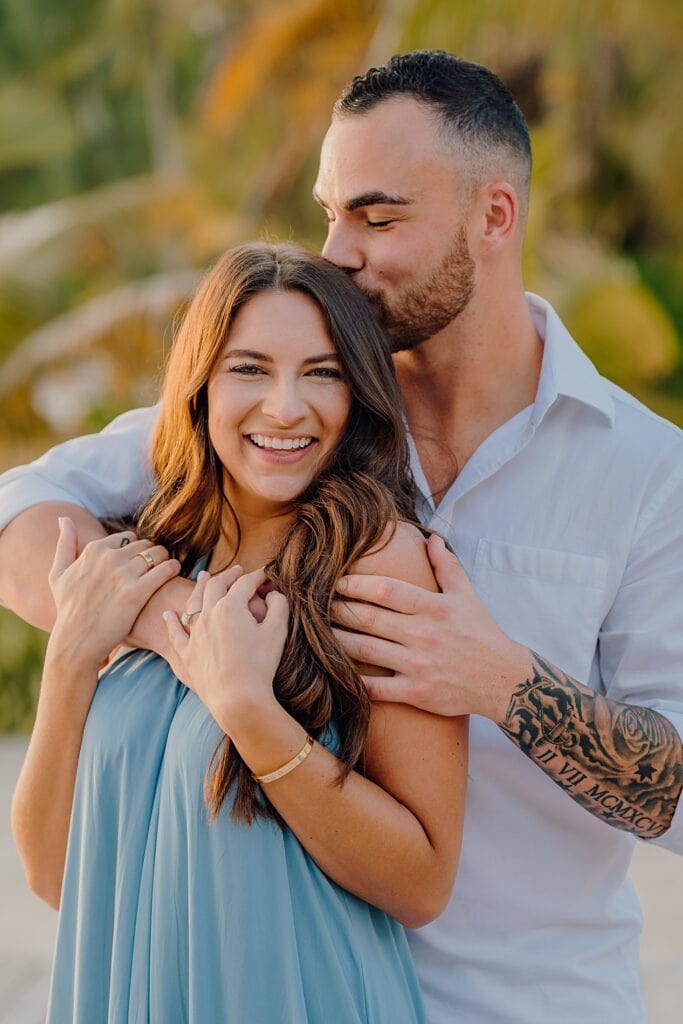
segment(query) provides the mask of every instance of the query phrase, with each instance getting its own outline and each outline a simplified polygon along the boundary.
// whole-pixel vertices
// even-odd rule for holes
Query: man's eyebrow
[[[266,354],[254,350],[240,349],[230,349],[225,354],[225,358],[231,357],[248,358],[254,359],[260,361],[273,362],[273,358]],[[339,362],[341,357],[335,352],[329,352],[309,357],[302,361],[303,365],[315,364],[325,362],[330,360]]]
[[[410,205],[415,201],[406,197],[393,193],[388,193],[380,191],[369,191],[353,198],[347,201],[344,205],[346,212],[352,212],[360,208],[377,205],[400,205],[405,206]],[[324,208],[327,206],[314,188],[312,193],[314,201]]]
[[[369,191],[353,198],[349,200],[345,203],[345,207],[348,212],[352,212],[357,209],[370,206],[379,205],[399,205],[403,206],[410,205],[414,202],[413,200],[394,193],[387,193],[380,191]]]

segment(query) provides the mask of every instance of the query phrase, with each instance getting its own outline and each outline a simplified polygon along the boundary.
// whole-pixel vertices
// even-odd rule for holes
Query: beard
[[[475,286],[475,265],[468,248],[465,232],[461,226],[452,246],[440,264],[423,280],[411,283],[389,303],[382,291],[362,290],[370,301],[394,353],[413,349],[445,328],[463,312],[473,295]]]

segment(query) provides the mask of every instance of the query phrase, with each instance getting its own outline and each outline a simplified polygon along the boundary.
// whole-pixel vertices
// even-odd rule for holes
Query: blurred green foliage
[[[47,635],[29,626],[4,609],[0,614],[0,731],[28,731],[32,727],[40,684],[42,665],[47,639]]]
[[[335,96],[352,75],[400,50],[438,46],[491,66],[510,85],[530,124],[535,160],[525,268],[529,287],[550,299],[601,370],[663,414],[683,424],[683,265],[680,169],[683,164],[683,132],[676,120],[683,105],[683,16],[675,0],[547,0],[342,0],[81,0],[0,0],[0,468],[21,462],[68,435],[99,428],[123,409],[153,400],[172,318],[193,289],[197,271],[232,243],[265,234],[321,245],[325,229],[311,197],[318,149]],[[29,727],[44,640],[5,611],[0,612],[0,729]]]

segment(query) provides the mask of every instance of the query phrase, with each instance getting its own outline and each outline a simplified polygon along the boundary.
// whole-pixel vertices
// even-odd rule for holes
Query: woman
[[[341,270],[295,247],[253,244],[229,251],[208,275],[189,309],[169,360],[152,457],[159,487],[137,522],[145,541],[125,532],[87,546],[77,561],[71,523],[63,522],[51,580],[59,615],[49,645],[36,725],[13,805],[15,833],[33,887],[62,903],[48,1021],[256,1024],[414,1024],[425,1019],[400,922],[417,927],[439,914],[449,897],[459,854],[465,786],[466,725],[401,706],[371,706],[359,675],[335,640],[329,617],[336,584],[349,569],[403,578],[436,589],[421,535],[415,525],[400,396],[387,347],[365,300]],[[176,673],[155,654],[126,652],[97,680],[96,665],[125,634],[151,592],[179,568],[201,573],[182,622],[167,613]]]

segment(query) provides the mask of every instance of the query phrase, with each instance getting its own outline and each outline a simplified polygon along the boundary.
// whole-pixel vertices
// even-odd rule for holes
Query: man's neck
[[[476,294],[466,310],[447,328],[412,351],[396,354],[395,364],[403,392],[408,420],[432,495],[439,500],[478,447],[498,428],[535,400],[544,346],[536,329],[523,293],[520,289],[509,296]]]

